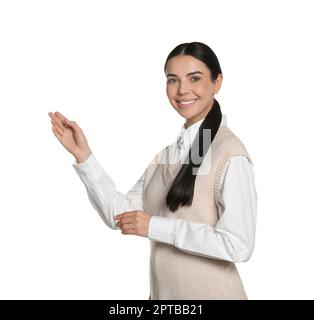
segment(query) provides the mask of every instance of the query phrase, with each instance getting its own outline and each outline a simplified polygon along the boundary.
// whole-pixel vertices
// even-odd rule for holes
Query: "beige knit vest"
[[[166,206],[165,199],[173,180],[183,163],[171,164],[160,161],[169,147],[165,148],[155,156],[147,168],[145,174],[143,201],[143,207],[145,211],[153,215],[178,218],[197,223],[201,223],[215,226],[218,220],[218,199],[220,187],[220,180],[231,156],[245,155],[252,164],[252,161],[241,140],[226,126],[221,125],[210,147],[203,160],[199,170],[204,173],[196,176],[193,201],[190,207],[180,206],[175,212],[171,212]],[[150,299],[242,299],[246,300],[247,298],[242,282],[234,262],[201,256],[184,252],[173,245],[150,239],[151,248],[149,269],[150,273]]]

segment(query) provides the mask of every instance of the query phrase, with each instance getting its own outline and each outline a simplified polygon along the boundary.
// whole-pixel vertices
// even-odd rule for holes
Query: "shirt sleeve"
[[[175,246],[179,249],[188,253],[211,258],[239,262],[243,262],[249,260],[254,248],[256,224],[257,202],[257,196],[254,179],[253,164],[249,162],[245,156],[235,156],[230,159],[229,164],[221,178],[218,212],[219,210],[219,219],[214,227],[206,224],[195,223],[180,219],[157,216],[152,216],[150,220],[148,232],[148,237],[153,240],[164,242]]]
[[[107,226],[113,229],[117,230],[116,220],[114,220],[114,216],[124,211],[139,210],[143,210],[143,200],[142,202],[143,186],[145,172],[138,180],[128,192],[124,194],[118,191],[114,182],[95,157],[92,152],[91,155],[83,162],[79,163],[75,160],[72,164],[76,172],[83,183],[86,189],[89,201],[93,207],[98,213]]]

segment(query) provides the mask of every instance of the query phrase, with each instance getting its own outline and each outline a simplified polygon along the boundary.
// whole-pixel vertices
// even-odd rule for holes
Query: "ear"
[[[223,78],[223,74],[222,73],[218,75],[216,81],[215,79],[214,92],[216,95],[219,91],[222,85]]]

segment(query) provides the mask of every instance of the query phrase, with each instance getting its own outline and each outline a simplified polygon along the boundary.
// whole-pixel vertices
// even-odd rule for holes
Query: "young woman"
[[[76,159],[73,166],[86,188],[89,200],[109,228],[121,230],[122,234],[149,237],[151,246],[150,265],[150,299],[248,299],[235,263],[247,261],[252,255],[255,239],[257,201],[252,160],[241,140],[227,127],[226,116],[221,114],[220,105],[214,96],[221,88],[223,76],[219,62],[214,52],[207,45],[200,42],[182,43],[171,51],[165,62],[164,70],[167,80],[167,94],[170,104],[185,120],[177,139],[155,155],[142,176],[125,196],[117,190],[114,182],[98,162],[89,147],[82,130],[75,121],[70,121],[58,112],[50,113],[53,133],[60,142]]]

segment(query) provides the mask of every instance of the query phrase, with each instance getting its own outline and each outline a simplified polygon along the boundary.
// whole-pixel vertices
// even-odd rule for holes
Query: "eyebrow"
[[[193,71],[195,72],[191,72],[185,75],[187,76],[199,73],[202,74],[204,74],[202,72],[198,71]],[[167,77],[172,76],[175,77],[179,77],[175,74],[172,74],[170,73],[165,76]]]

